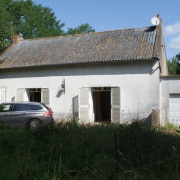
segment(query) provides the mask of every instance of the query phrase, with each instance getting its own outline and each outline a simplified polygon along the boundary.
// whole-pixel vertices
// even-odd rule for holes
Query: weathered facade
[[[160,25],[143,28],[129,29],[92,33],[80,35],[65,36],[27,40],[15,38],[12,44],[0,57],[0,102],[9,101],[36,101],[43,102],[52,108],[54,112],[55,119],[63,120],[71,118],[78,119],[82,122],[98,122],[107,121],[113,123],[124,123],[132,121],[134,119],[141,119],[151,116],[152,112],[161,110],[162,89],[165,85],[160,84],[161,76],[167,76],[168,72],[164,46],[161,23]],[[161,123],[166,122],[161,119]],[[160,112],[163,118],[165,116]],[[155,120],[160,123],[160,120]]]

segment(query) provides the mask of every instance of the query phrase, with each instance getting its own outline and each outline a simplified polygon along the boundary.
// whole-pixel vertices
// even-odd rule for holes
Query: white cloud
[[[172,25],[169,25],[165,27],[164,26],[164,31],[165,35],[174,35],[180,33],[180,21],[177,22]]]
[[[180,35],[177,36],[173,38],[171,38],[169,45],[168,43],[168,48],[178,50],[180,50]]]

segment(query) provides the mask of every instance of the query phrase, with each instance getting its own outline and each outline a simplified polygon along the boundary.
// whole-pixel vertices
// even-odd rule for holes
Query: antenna
[[[154,17],[151,19],[151,23],[154,25],[158,25],[160,23],[160,19],[158,17]]]

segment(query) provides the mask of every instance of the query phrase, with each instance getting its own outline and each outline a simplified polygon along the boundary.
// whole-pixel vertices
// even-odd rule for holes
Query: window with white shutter
[[[89,122],[89,88],[87,87],[82,87],[84,88],[80,88],[79,103],[79,118],[81,122]]]
[[[112,123],[120,123],[120,88],[118,87],[111,87],[111,119]]]
[[[47,88],[42,88],[41,91],[41,99],[42,103],[47,104],[45,105],[49,105],[49,89]]]
[[[0,103],[6,102],[5,101],[6,99],[6,95],[5,88],[0,88]]]

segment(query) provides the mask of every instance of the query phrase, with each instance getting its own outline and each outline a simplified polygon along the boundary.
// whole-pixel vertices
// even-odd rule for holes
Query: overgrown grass
[[[118,125],[90,126],[81,125],[73,123],[62,124],[54,128],[43,128],[38,130],[18,129],[13,129],[1,128],[0,133],[0,179],[7,180],[16,180],[20,179],[31,180],[56,180],[75,179],[79,180],[84,179],[94,180],[118,179],[127,180],[131,179],[136,180],[161,180],[180,179],[180,139],[178,130],[173,129],[175,133],[169,133],[164,129],[153,129],[143,125],[143,123],[135,122],[130,125]]]

